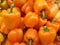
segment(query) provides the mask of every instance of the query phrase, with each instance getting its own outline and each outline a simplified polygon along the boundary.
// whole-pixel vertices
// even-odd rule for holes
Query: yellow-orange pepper
[[[45,13],[45,15],[49,15],[49,11],[50,13],[49,8],[49,7],[46,1],[44,0],[35,0],[34,7],[34,11],[37,13],[42,11],[43,9]]]
[[[23,38],[23,33],[22,29],[15,29],[13,30],[8,33],[8,39],[12,44],[16,42],[21,42]]]
[[[30,27],[34,28],[33,27],[37,24],[38,24],[38,15],[37,14],[33,12],[29,12],[29,14],[28,12],[24,18],[24,20],[25,26]]]
[[[49,27],[50,26],[54,28],[55,28],[56,32],[58,32],[59,28],[59,23],[55,22],[53,23],[49,21],[47,21],[46,25]]]
[[[33,11],[33,7],[34,1],[32,0],[28,0],[22,7],[22,12],[27,13],[31,11]]]
[[[27,0],[13,0],[14,5],[18,7],[20,7],[24,4],[25,4]]]
[[[19,8],[13,6],[15,5],[13,3],[10,8],[11,9],[6,10],[3,10],[2,13],[1,12],[3,19],[4,17],[4,22],[6,26],[8,29],[12,29],[16,28],[19,24],[21,19],[21,14]]]
[[[30,45],[38,45],[39,41],[39,39],[37,31],[35,29],[29,28],[31,29],[28,29],[24,36],[24,41]]]
[[[54,41],[56,36],[56,32],[54,28],[52,27],[42,26],[44,27],[40,27],[39,33],[39,37],[42,45],[48,45],[48,44],[53,42]]]
[[[56,15],[58,11],[58,7],[57,4],[53,4],[52,6],[51,4],[49,11],[50,9],[50,12],[48,16],[49,19],[53,19]]]

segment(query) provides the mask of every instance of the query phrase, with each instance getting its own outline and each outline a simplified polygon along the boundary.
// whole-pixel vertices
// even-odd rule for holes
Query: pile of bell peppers
[[[60,0],[0,0],[0,45],[60,45]]]

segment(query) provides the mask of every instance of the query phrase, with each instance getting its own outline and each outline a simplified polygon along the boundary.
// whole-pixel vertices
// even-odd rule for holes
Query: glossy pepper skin
[[[6,26],[4,23],[1,25],[0,32],[2,32],[4,34],[8,34],[10,31]]]
[[[56,15],[58,11],[58,7],[57,4],[53,4],[52,6],[51,4],[49,11],[50,9],[50,12],[48,16],[49,19],[53,19]]]
[[[55,28],[56,32],[58,32],[59,28],[59,23],[55,22],[53,23],[49,21],[48,20],[46,24],[48,27],[52,27]]]
[[[38,23],[35,27],[36,29],[40,29],[39,28],[47,23],[47,19],[43,19],[40,17],[38,21]]]
[[[21,17],[21,18],[18,28],[24,29],[25,25],[24,24],[24,17]]]
[[[35,29],[29,28],[31,29],[28,29],[24,36],[24,41],[30,45],[37,45],[39,43],[39,39],[37,31]]]
[[[6,26],[8,29],[12,29],[16,28],[19,24],[21,19],[21,14],[19,8],[15,7],[13,9],[13,4],[12,4],[10,9],[4,10],[2,11],[2,15],[4,19],[4,22]]]
[[[27,45],[27,44],[22,42],[22,43],[17,42],[12,45]]]
[[[26,14],[31,11],[33,12],[33,7],[34,1],[32,0],[28,0],[22,7],[22,12],[26,13]]]
[[[40,27],[40,29],[38,33],[39,33],[39,37],[42,45],[48,45],[48,44],[53,42],[54,41],[56,36],[56,32],[54,28],[52,27],[42,26],[44,27]]]
[[[49,12],[49,7],[46,1],[44,0],[35,0],[34,6],[34,10],[37,14],[39,12],[40,13],[43,9],[45,11],[45,15],[49,14],[50,10]]]
[[[16,42],[21,42],[23,37],[23,33],[22,29],[15,29],[11,31],[10,31],[8,35],[8,39],[12,44]]]
[[[41,16],[39,17],[38,15],[39,18],[38,23],[35,28],[39,29],[40,27],[45,25],[47,21],[45,14],[45,11],[43,9],[41,12]]]
[[[14,5],[18,7],[20,7],[24,4],[25,4],[27,0],[13,0]]]
[[[27,27],[32,27],[33,28],[38,22],[38,15],[33,12],[29,12],[29,14],[28,12],[24,18],[24,22]]]

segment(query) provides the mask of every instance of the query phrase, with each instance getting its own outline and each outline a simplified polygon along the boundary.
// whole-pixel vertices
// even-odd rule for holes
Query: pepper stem
[[[49,32],[49,30],[47,26],[44,26],[44,30],[45,32]]]
[[[45,12],[46,11],[42,10],[42,19],[46,18],[45,17]]]
[[[32,39],[30,39],[30,41],[29,45],[32,45]]]
[[[56,37],[57,41],[59,41],[60,43],[60,37],[58,36]]]
[[[51,23],[53,24],[55,21],[55,19],[52,19]]]
[[[10,13],[12,13],[13,12],[14,4],[11,4],[10,9]]]

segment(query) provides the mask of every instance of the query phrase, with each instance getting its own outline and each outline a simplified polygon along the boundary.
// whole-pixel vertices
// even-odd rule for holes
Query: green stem
[[[47,26],[44,26],[44,30],[45,32],[49,32],[49,30]]]
[[[12,13],[13,12],[14,4],[11,4],[10,8],[10,12],[8,13]]]
[[[51,23],[53,24],[55,21],[55,19],[52,19]]]
[[[32,39],[30,39],[30,41],[29,45],[32,45]]]
[[[45,17],[45,12],[46,11],[42,10],[42,19],[46,18]]]
[[[60,43],[60,37],[58,36],[56,37],[57,41],[59,41]]]

